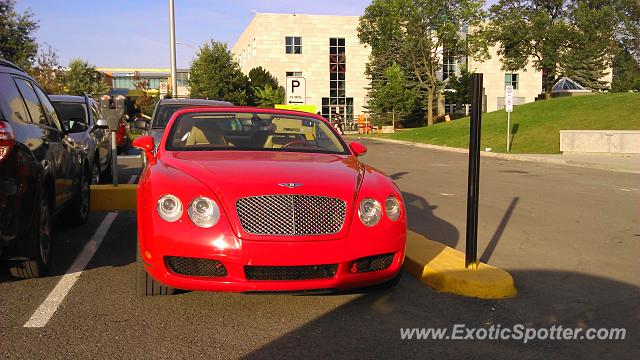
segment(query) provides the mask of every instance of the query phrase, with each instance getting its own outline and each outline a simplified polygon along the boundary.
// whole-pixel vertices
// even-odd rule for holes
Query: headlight
[[[390,196],[386,199],[385,204],[385,211],[387,215],[391,220],[395,221],[399,218],[401,211],[401,206],[399,200],[394,196]]]
[[[376,225],[379,221],[382,213],[380,204],[376,199],[366,198],[361,201],[358,212],[359,217],[362,223],[367,226],[372,226]]]
[[[183,210],[181,201],[175,196],[170,194],[168,194],[161,197],[158,201],[157,211],[161,218],[169,222],[175,222],[181,217]]]
[[[209,198],[200,196],[192,200],[189,206],[188,211],[189,218],[191,219],[194,224],[202,228],[209,228],[215,225],[218,221],[220,217],[220,210],[216,202]]]

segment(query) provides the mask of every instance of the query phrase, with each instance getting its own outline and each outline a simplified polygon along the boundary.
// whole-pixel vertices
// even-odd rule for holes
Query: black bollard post
[[[477,241],[478,219],[479,178],[480,162],[480,145],[481,125],[483,77],[481,73],[476,73],[472,75],[472,92],[470,122],[469,158],[468,179],[467,219],[466,237],[465,258],[465,266],[468,270],[477,268]]]

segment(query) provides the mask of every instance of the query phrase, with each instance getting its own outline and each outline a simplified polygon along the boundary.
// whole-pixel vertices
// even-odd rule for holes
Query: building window
[[[176,75],[176,82],[177,86],[188,86],[189,73],[185,72],[177,72]]]
[[[334,120],[338,113],[344,122],[353,123],[353,98],[346,96],[346,50],[344,38],[330,38],[329,43],[329,49],[330,87],[329,97],[322,98],[322,115],[328,119]]]
[[[456,62],[454,57],[449,55],[446,51],[444,54],[443,52],[443,62],[442,79],[443,81],[447,79],[451,76],[455,76],[456,66]]]
[[[300,71],[287,71],[286,73],[286,77],[302,77],[302,72]]]
[[[330,73],[346,73],[346,55],[345,38],[330,38],[330,58],[329,56],[330,63]]]
[[[513,86],[513,89],[516,90],[518,89],[518,82],[519,78],[517,73],[506,73],[505,76],[505,86],[509,86],[509,85]]]
[[[286,54],[301,54],[302,52],[302,38],[300,37],[294,37],[288,36],[286,37],[285,38],[285,50]]]

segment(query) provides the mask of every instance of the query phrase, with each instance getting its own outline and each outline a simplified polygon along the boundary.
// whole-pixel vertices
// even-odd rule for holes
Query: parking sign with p
[[[306,82],[305,78],[301,77],[287,77],[286,82],[286,104],[306,104]]]

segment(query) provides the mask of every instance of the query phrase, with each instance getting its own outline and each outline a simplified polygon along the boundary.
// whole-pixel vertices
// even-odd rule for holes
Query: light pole
[[[171,79],[172,97],[175,98],[177,97],[177,88],[176,83],[177,79],[176,58],[176,52],[175,29],[174,4],[174,0],[169,0],[169,6],[170,28],[170,51],[171,73]]]

